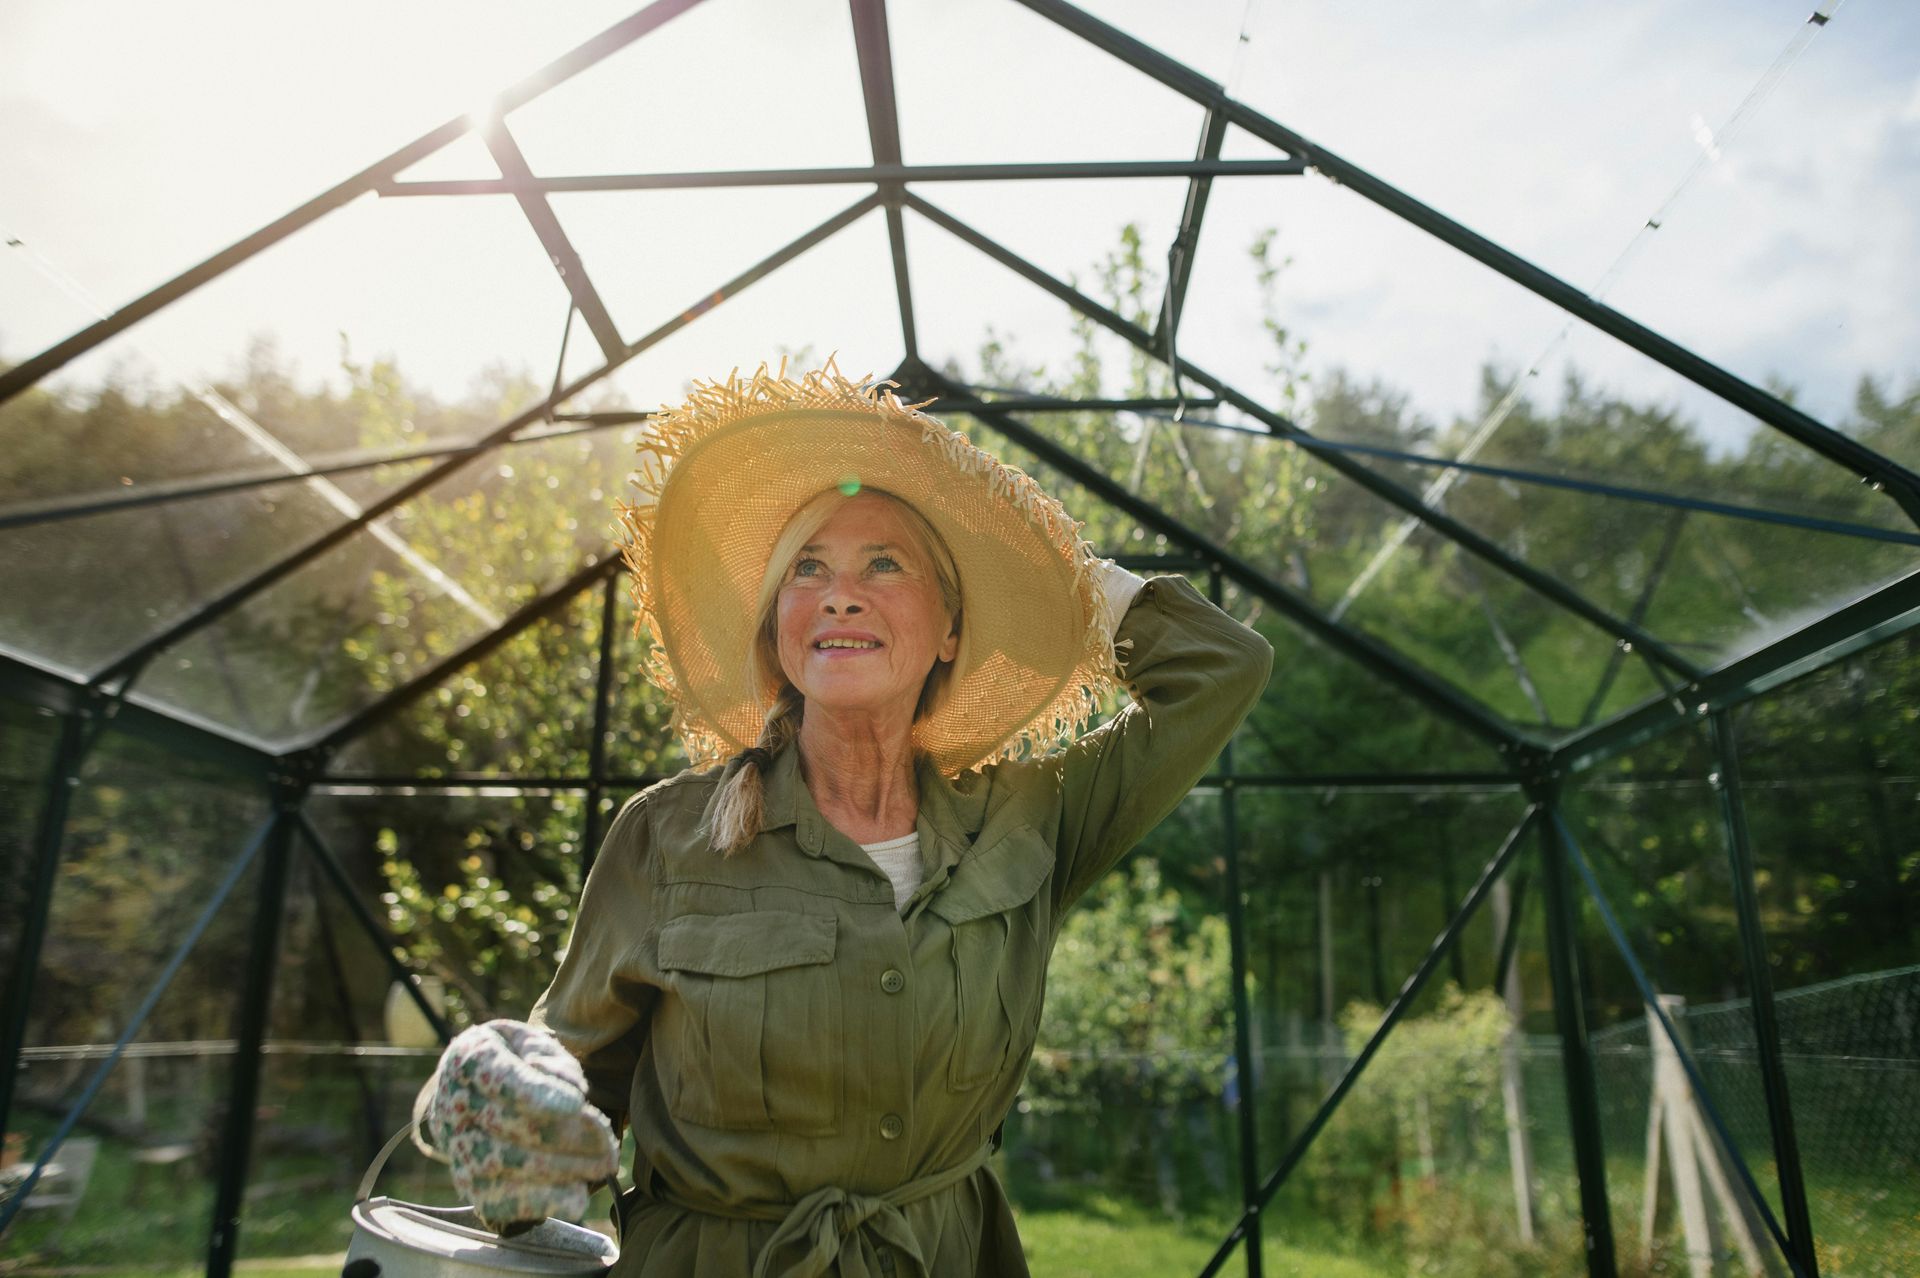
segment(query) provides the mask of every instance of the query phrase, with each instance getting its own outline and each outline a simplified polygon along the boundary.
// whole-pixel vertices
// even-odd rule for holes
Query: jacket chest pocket
[[[837,1127],[841,1081],[835,1062],[842,1038],[842,1006],[834,959],[837,930],[834,917],[787,911],[755,911],[721,915],[685,915],[663,925],[659,934],[659,965],[679,996],[678,1031],[669,1038],[677,1050],[662,1082],[669,1109],[676,1117],[703,1126],[739,1130],[776,1130],[807,1135],[831,1135]]]
[[[1043,998],[1047,948],[1040,934],[1045,925],[1036,897],[1054,868],[1054,850],[1030,827],[1022,827],[956,869],[952,882],[929,900],[927,909],[946,921],[950,927],[956,1014],[955,1039],[948,1070],[948,1085],[955,1090],[970,1090],[997,1079],[1026,1055],[1033,1042]]]

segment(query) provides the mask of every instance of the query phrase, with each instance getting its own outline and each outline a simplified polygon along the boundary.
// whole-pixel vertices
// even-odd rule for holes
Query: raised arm
[[[1184,578],[1163,575],[1145,582],[1120,620],[1116,634],[1124,679],[1133,702],[1107,723],[1040,763],[1062,798],[1055,844],[1058,861],[1054,891],[1061,914],[1178,805],[1203,775],[1265,690],[1274,655],[1268,640],[1211,604]]]
[[[617,1135],[626,1127],[632,1077],[658,991],[634,979],[628,962],[652,920],[651,883],[647,870],[647,824],[645,807],[637,796],[623,807],[610,827],[581,892],[569,939],[554,980],[533,1006],[528,1022],[553,1034],[582,1064],[588,1083],[588,1101],[609,1117]]]

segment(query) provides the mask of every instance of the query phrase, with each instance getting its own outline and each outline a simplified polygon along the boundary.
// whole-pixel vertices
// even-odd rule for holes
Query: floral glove
[[[608,1119],[586,1101],[586,1081],[580,1063],[549,1032],[515,1020],[496,1020],[465,1030],[451,1041],[431,1078],[414,1101],[414,1140],[424,1153],[451,1166],[456,1190],[473,1205],[483,1224],[497,1231],[554,1217],[576,1222],[586,1213],[590,1186],[616,1174],[619,1146]]]

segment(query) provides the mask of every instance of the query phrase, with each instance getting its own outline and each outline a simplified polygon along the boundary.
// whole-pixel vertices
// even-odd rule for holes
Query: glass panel
[[[1608,1184],[1622,1256],[1644,1229],[1649,1136],[1657,1106],[1660,1173],[1653,1253],[1679,1259],[1692,1247],[1708,1249],[1739,1267],[1748,1250],[1762,1256],[1775,1245],[1741,1184],[1737,1157],[1743,1157],[1777,1220],[1780,1214],[1769,1120],[1751,1025],[1751,989],[1742,956],[1724,828],[1711,778],[1716,770],[1704,731],[1684,726],[1584,777],[1565,802],[1565,817],[1645,971],[1692,1050],[1707,1091],[1702,1103],[1651,1021],[1629,972],[1576,875],[1571,881],[1582,911],[1582,968],[1608,1154]],[[1684,1203],[1696,1195],[1712,1236],[1686,1230]],[[1705,1105],[1717,1111],[1738,1149],[1721,1149]]]
[[[889,11],[903,145],[909,163],[1036,162],[1091,159],[1190,159],[1200,135],[1201,107],[1040,16],[1020,9],[993,12],[990,19],[943,6],[905,6]],[[955,127],[956,90],[965,93],[964,128]],[[908,70],[939,66],[938,75]]]
[[[1705,668],[1721,665],[1912,570],[1920,561],[1920,539],[1904,544],[1747,521],[1473,476],[1463,479],[1447,496],[1453,514],[1622,619],[1634,620],[1692,664]]]
[[[105,385],[117,361],[142,360],[152,376],[189,386],[283,379],[305,388],[318,384],[369,414],[383,392],[403,436],[417,441],[467,432],[466,418],[446,408],[468,398],[482,404],[499,399],[493,388],[502,377],[529,368],[548,378],[571,300],[516,204],[505,198],[443,201],[364,199],[333,212],[144,320],[57,375],[48,385],[62,389]],[[312,446],[329,451],[372,442],[339,435],[341,410],[277,419],[270,395],[249,406],[243,398],[233,407],[258,417],[253,428],[224,427],[249,438],[270,436],[296,452]],[[183,448],[177,475],[232,469],[232,449],[195,457]],[[126,465],[124,447],[111,449],[105,459]],[[403,379],[413,399],[392,394]]]
[[[434,661],[497,627],[516,609],[612,548],[599,512],[608,511],[628,447],[615,431],[606,431],[530,443],[464,466],[442,482],[162,653],[142,684],[143,693],[232,725],[256,739],[284,744],[325,727],[420,673]]]
[[[17,1084],[12,1120],[27,1135],[22,1158],[35,1159],[82,1092],[267,814],[261,790],[238,777],[115,733],[107,735],[90,758],[74,798],[42,956],[29,1006],[25,1068]],[[165,1263],[191,1266],[204,1259],[219,1168],[219,1139],[240,1007],[234,973],[245,969],[262,863],[255,857],[159,999],[55,1160],[78,1200],[72,1210],[28,1211],[9,1231],[9,1255],[67,1264],[115,1265]]]
[[[1229,585],[1223,594],[1229,612],[1259,630],[1275,647],[1275,661],[1268,689],[1236,738],[1235,768],[1240,773],[1292,776],[1346,772],[1385,776],[1413,771],[1507,771],[1495,748],[1362,667],[1356,660],[1315,640],[1253,595]]]
[[[1087,458],[1119,484],[1155,501],[1177,518],[1392,646],[1407,649],[1476,698],[1519,722],[1574,727],[1587,715],[1630,705],[1657,690],[1641,669],[1613,670],[1616,640],[1606,632],[1567,615],[1562,605],[1517,584],[1504,570],[1456,550],[1422,525],[1403,548],[1405,518],[1387,502],[1289,444],[1251,433],[1174,425],[1150,414],[1023,414],[1035,429]],[[1145,358],[1082,329],[1068,378],[1048,378],[1023,340],[1018,350],[991,339],[980,348],[980,384],[1084,395],[1123,393],[1170,394],[1174,388]],[[1403,396],[1336,377],[1327,415],[1374,439],[1416,426]],[[1146,269],[1136,263],[1109,280],[1110,300],[1123,307],[1139,305],[1128,283]],[[1282,369],[1283,391],[1303,386],[1299,371]]]
[[[1920,1200],[1914,1195],[1920,1114],[1920,950],[1914,941],[1920,913],[1920,864],[1914,855],[1914,831],[1920,828],[1920,639],[1908,634],[1795,682],[1746,707],[1737,722],[1745,805],[1753,839],[1758,889],[1795,1127],[1822,1273],[1900,1272],[1920,1254]]]
[[[696,6],[507,117],[533,171],[543,175],[670,172],[867,165],[871,160],[857,59],[846,7],[827,0],[807,0],[755,12],[749,22],[723,6]],[[733,190],[742,210],[757,200],[758,192]],[[714,78],[717,51],[725,66],[724,92]],[[727,232],[745,229],[750,218],[727,219]]]
[[[1511,1005],[1489,987],[1502,937],[1493,900],[1482,907],[1262,1215],[1269,1261],[1281,1272],[1581,1273],[1578,1209],[1548,996],[1537,947],[1521,946]],[[1270,1174],[1303,1130],[1525,809],[1516,795],[1445,793],[1240,793],[1250,843],[1248,927],[1260,1071],[1257,1088],[1262,1175]],[[1521,1227],[1509,1137],[1522,1140],[1531,1175],[1523,1177],[1530,1236]],[[1527,862],[1523,848],[1508,878]]]
[[[646,271],[670,272],[685,284],[662,289],[635,279],[635,323],[687,322],[611,375],[605,392],[641,409],[681,403],[690,381],[724,379],[733,368],[750,375],[763,360],[776,369],[783,355],[791,355],[790,369],[814,368],[837,351],[839,368],[847,377],[885,376],[898,366],[903,351],[884,217],[872,211],[739,293],[721,297],[714,290],[757,259],[746,253],[635,255],[630,248],[632,225],[606,225],[609,262],[639,263]],[[778,247],[853,202],[835,195],[821,215],[779,219],[780,231],[767,240],[768,249]],[[916,265],[913,279],[920,315],[936,311],[937,301],[923,299]],[[653,195],[663,209],[692,191]],[[804,192],[794,198],[812,199],[819,192]]]
[[[1098,1254],[1102,1272],[1136,1275],[1195,1272],[1229,1229],[1239,1197],[1237,1128],[1233,1113],[1231,964],[1227,922],[1222,911],[1219,799],[1196,793],[1081,901],[1067,920],[1050,962],[1048,996],[1032,1064],[1006,1128],[1000,1169],[1015,1205],[1020,1233],[1035,1272],[1065,1271],[1075,1260]]]
[[[1910,526],[1892,502],[1860,487],[1858,478],[1662,367],[1353,195],[1318,182],[1289,184],[1282,202],[1244,183],[1218,183],[1208,207],[1207,234],[1227,242],[1197,257],[1180,352],[1257,396],[1294,408],[1290,415],[1329,443],[1451,458],[1895,528]],[[1352,451],[1348,457],[1438,501],[1459,475]],[[1252,257],[1222,250],[1254,244]],[[1896,405],[1884,410],[1903,419],[1912,415]]]
[[[0,591],[12,598],[37,600],[36,607],[0,612],[0,641],[74,671],[97,671],[276,561],[344,524],[360,507],[350,499],[303,484],[280,485],[66,521],[0,531]]]
[[[1557,729],[1591,721],[1595,716],[1638,703],[1660,690],[1642,662],[1617,662],[1618,641],[1470,553],[1422,526],[1346,610],[1343,620],[1403,650],[1409,657],[1516,722]]]
[[[551,979],[579,884],[582,797],[571,792],[502,796],[497,793],[385,795],[321,794],[308,804],[314,823],[353,881],[380,894],[367,902],[385,926],[397,933],[411,967],[442,979],[454,1028],[499,1017],[523,1019]],[[330,979],[317,970],[303,979],[316,982]],[[362,1024],[381,1024],[368,1013]]]
[[[333,776],[373,775],[383,777],[494,774],[506,777],[549,778],[582,777],[588,774],[599,658],[599,634],[603,586],[589,586],[554,618],[533,624],[481,660],[451,674],[430,692],[392,711],[346,744],[329,769]]]

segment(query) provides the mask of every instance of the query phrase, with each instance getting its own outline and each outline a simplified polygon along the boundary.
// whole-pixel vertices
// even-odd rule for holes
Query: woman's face
[[[787,566],[778,599],[778,649],[783,672],[810,704],[834,711],[861,711],[911,722],[923,686],[936,660],[954,660],[959,640],[943,607],[935,574],[893,498],[871,493],[854,496],[839,507]]]

